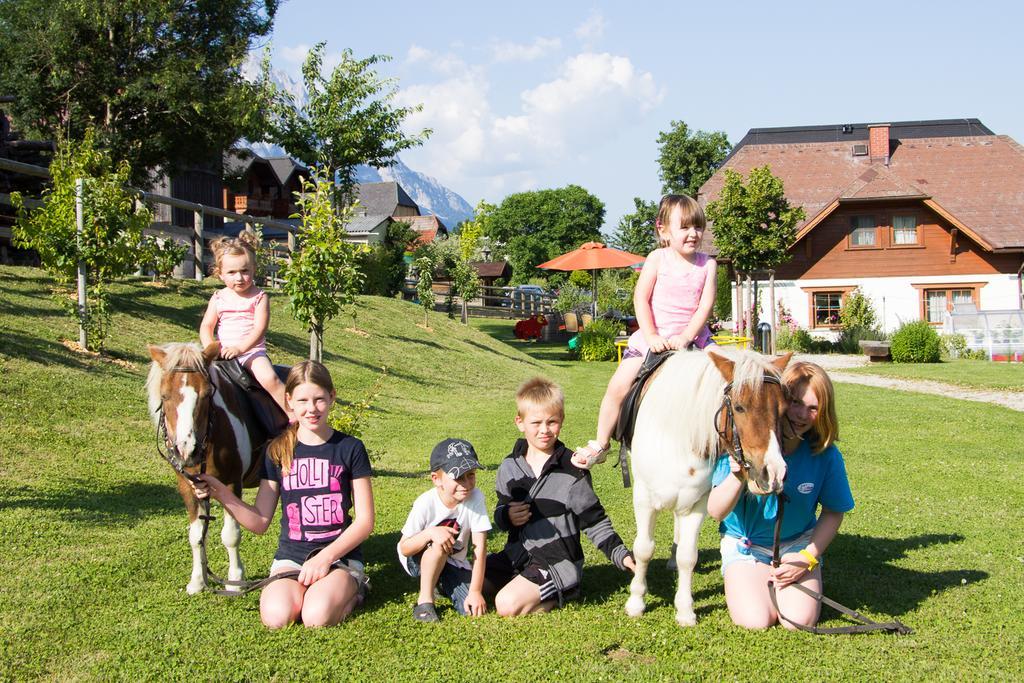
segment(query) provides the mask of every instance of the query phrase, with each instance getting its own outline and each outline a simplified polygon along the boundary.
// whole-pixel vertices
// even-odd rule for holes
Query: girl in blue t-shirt
[[[789,586],[795,582],[820,593],[822,589],[820,559],[837,533],[845,513],[854,507],[842,456],[834,444],[838,434],[833,385],[822,367],[805,361],[791,364],[781,377],[792,398],[787,414],[792,430],[784,437],[782,446],[787,468],[784,490],[787,497],[780,534],[780,567],[771,567],[777,496],[751,494],[739,474],[739,465],[727,454],[719,457],[713,477],[713,487],[708,500],[708,513],[720,522],[722,565],[728,609],[734,623],[747,628],[766,628],[780,621],[769,595],[768,580],[775,581],[779,608],[788,619],[812,627],[821,613],[819,601]],[[786,628],[796,628],[783,620]]]
[[[269,628],[281,628],[301,619],[305,626],[326,626],[340,623],[362,600],[366,587],[361,545],[369,536],[374,524],[374,507],[369,459],[361,441],[332,429],[327,419],[336,396],[330,374],[324,366],[314,361],[305,361],[292,367],[285,384],[286,400],[297,421],[270,444],[254,505],[249,505],[236,496],[232,489],[208,474],[200,475],[204,483],[193,484],[197,497],[213,496],[244,527],[260,535],[267,531],[280,498],[281,504],[280,539],[270,575],[298,569],[298,577],[275,580],[263,589],[260,604],[261,620]]]

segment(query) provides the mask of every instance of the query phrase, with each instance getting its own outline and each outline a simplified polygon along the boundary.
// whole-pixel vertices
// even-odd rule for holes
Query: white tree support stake
[[[78,310],[79,318],[79,344],[83,350],[87,349],[86,322],[87,307],[86,290],[86,266],[84,261],[79,257],[77,272]],[[83,179],[79,177],[76,181],[76,221],[78,249],[80,254],[82,247],[82,237],[84,232]]]

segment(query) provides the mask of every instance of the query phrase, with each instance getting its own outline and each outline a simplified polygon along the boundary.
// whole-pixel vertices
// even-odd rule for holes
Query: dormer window
[[[896,246],[915,245],[919,243],[917,220],[915,215],[894,215],[892,225],[892,244]]]
[[[849,243],[851,248],[856,248],[875,247],[877,244],[877,238],[876,221],[874,216],[853,216],[851,219],[851,230]]]

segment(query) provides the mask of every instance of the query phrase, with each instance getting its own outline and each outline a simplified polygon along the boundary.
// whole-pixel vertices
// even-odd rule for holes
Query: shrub
[[[790,336],[789,346],[782,347],[801,353],[810,353],[814,345],[814,340],[808,332],[801,328],[797,328]],[[777,343],[777,346],[781,346],[781,343]]]
[[[942,344],[941,351],[943,357],[950,358],[963,358],[968,351],[966,338],[960,334],[940,335]]]
[[[848,294],[839,314],[841,327],[845,330],[855,328],[872,329],[876,322],[876,316],[869,298],[863,294],[859,287]]]
[[[619,321],[605,320],[600,319],[592,322],[579,334],[578,358],[584,361],[605,361],[614,359],[617,355],[614,342],[620,327]]]
[[[936,331],[925,321],[915,321],[903,325],[894,333],[891,341],[890,350],[894,362],[901,363],[907,363],[940,362],[940,355],[941,341]]]
[[[834,345],[836,351],[840,353],[851,354],[861,353],[859,342],[863,340],[870,340],[881,341],[885,339],[885,335],[880,330],[859,326],[853,326],[848,328],[843,329]]]
[[[557,299],[553,302],[553,308],[560,313],[589,309],[592,301],[589,291],[585,291],[568,281],[560,287]]]

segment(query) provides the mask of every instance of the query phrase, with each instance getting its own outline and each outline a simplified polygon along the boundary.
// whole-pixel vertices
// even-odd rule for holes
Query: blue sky
[[[436,131],[424,147],[402,154],[409,167],[433,176],[474,205],[481,198],[497,203],[510,192],[580,184],[606,204],[606,230],[632,209],[632,197],[659,198],[656,136],[677,119],[693,128],[725,131],[734,144],[751,128],[948,118],[977,117],[997,134],[1008,134],[1024,144],[1024,37],[1021,33],[1024,10],[1011,2],[735,2],[731,3],[651,2],[425,2],[347,3],[322,0],[291,0],[280,7],[272,41],[274,67],[297,77],[307,48],[325,40],[329,57],[347,47],[360,57],[375,53],[394,57],[380,71],[398,79],[401,103],[425,105],[409,124]]]

